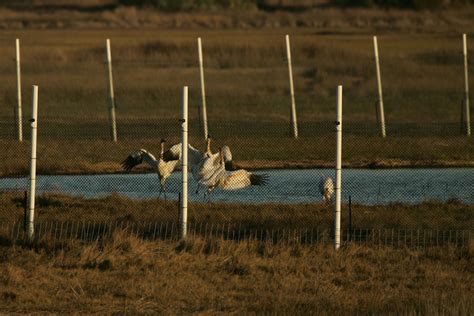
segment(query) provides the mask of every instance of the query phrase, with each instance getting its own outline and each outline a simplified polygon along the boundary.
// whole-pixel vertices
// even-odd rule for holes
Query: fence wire
[[[74,240],[90,243],[105,240],[118,232],[124,232],[140,239],[149,241],[162,240],[179,241],[179,222],[140,222],[118,221],[114,222],[86,221],[42,221],[35,224],[35,232],[34,241],[39,244],[43,242],[50,242],[59,243]],[[311,245],[333,243],[334,230],[314,228],[272,229],[247,229],[240,224],[226,223],[218,223],[190,222],[188,228],[188,238],[218,239],[239,242],[254,241],[273,244],[288,245]],[[341,236],[343,244],[360,244],[364,245],[421,248],[445,246],[472,247],[472,232],[468,230],[433,230],[419,229],[415,230],[399,229],[390,229],[360,228],[349,230],[343,230]],[[27,230],[23,222],[15,222],[0,224],[0,236],[8,238],[13,245],[28,240]]]

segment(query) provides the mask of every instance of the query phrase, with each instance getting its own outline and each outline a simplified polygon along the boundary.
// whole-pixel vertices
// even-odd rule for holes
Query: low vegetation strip
[[[106,239],[86,244],[74,239],[58,247],[54,243],[46,242],[32,248],[9,244],[9,239],[4,237],[0,241],[0,302],[2,313],[33,313],[45,311],[59,313],[260,313],[377,314],[471,314],[474,310],[473,265],[472,250],[447,247],[421,250],[395,249],[388,247],[375,248],[353,245],[335,252],[331,246],[320,245],[312,246],[271,244],[254,241],[239,243],[217,239],[190,238],[186,243],[163,241],[144,241],[125,231],[118,231]]]
[[[460,7],[474,3],[472,0],[392,0],[358,0],[354,1],[342,0],[230,0],[188,0],[184,1],[168,0],[84,0],[79,4],[70,0],[22,0],[9,3],[2,4],[6,6],[19,9],[23,8],[58,9],[81,10],[104,10],[116,7],[122,5],[140,7],[150,7],[166,11],[179,11],[215,9],[245,9],[278,10],[299,11],[325,7],[372,7],[416,9],[430,9],[454,7]]]
[[[177,223],[179,210],[177,201],[164,201],[160,199],[138,200],[117,196],[93,199],[52,194],[45,194],[37,197],[36,204],[36,219],[39,223],[43,221],[102,223],[149,223]],[[276,204],[263,204],[259,205],[226,203],[191,203],[188,208],[188,220],[194,223],[212,225],[232,224],[235,229],[252,231],[289,229],[328,230],[333,229],[333,206],[323,203],[293,204],[282,205]],[[428,201],[415,205],[396,203],[385,205],[366,206],[356,204],[352,206],[352,222],[349,224],[349,210],[347,205],[343,205],[342,228],[346,230],[351,228],[355,229],[420,230],[446,231],[453,230],[474,230],[474,205],[462,203],[456,200],[446,202]],[[24,193],[4,192],[0,194],[0,222],[22,222],[24,211]]]
[[[91,242],[107,239],[118,231],[125,231],[142,240],[154,241],[159,240],[178,241],[180,224],[176,221],[170,222],[163,222],[151,221],[145,222],[113,221],[78,221],[70,220],[66,221],[42,220],[35,223],[33,244],[56,243],[58,247],[72,240]],[[311,245],[322,244],[329,245],[334,244],[334,231],[328,228],[274,228],[270,227],[258,228],[248,228],[244,225],[231,223],[215,223],[188,221],[187,235],[189,238],[218,239],[237,242],[258,242],[285,245]],[[452,246],[463,248],[474,246],[474,232],[470,230],[396,229],[366,228],[350,228],[342,230],[341,240],[343,248],[354,245],[403,247],[405,248],[422,249],[431,247]],[[12,244],[28,244],[28,229],[24,221],[0,223],[0,234],[10,237]]]
[[[305,11],[293,12],[285,11],[271,12],[260,10],[186,10],[175,13],[165,12],[142,7],[113,5],[90,9],[79,6],[76,0],[73,6],[67,7],[63,6],[49,7],[44,10],[31,10],[19,11],[13,8],[0,7],[0,12],[3,18],[0,22],[0,29],[70,29],[115,28],[158,27],[162,29],[214,29],[218,30],[236,28],[256,29],[263,28],[271,29],[286,28],[314,28],[319,32],[333,32],[338,33],[357,32],[388,32],[410,31],[418,33],[442,33],[465,29],[472,29],[472,15],[473,5],[467,6],[447,8],[434,11],[423,10],[417,11],[396,9],[386,10],[359,8],[342,9],[336,7]],[[185,1],[172,1],[172,3]]]

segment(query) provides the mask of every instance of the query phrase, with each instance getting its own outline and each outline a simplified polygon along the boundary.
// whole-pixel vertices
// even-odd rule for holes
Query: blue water
[[[474,203],[474,169],[461,168],[457,169],[343,169],[342,194],[343,201],[347,201],[350,194],[353,202],[370,205],[377,204],[387,204],[393,202],[416,203],[431,199],[443,201],[454,198],[470,204]],[[256,173],[268,174],[268,183],[264,186],[254,186],[234,191],[223,191],[217,188],[211,195],[211,201],[220,202],[265,203],[311,203],[321,201],[321,196],[318,188],[321,177],[331,176],[334,180],[334,169],[324,169],[284,170],[279,169],[256,171]],[[157,174],[143,174],[83,175],[37,175],[37,193],[50,192],[91,198],[117,194],[138,199],[146,199],[159,197],[159,183]],[[29,178],[0,178],[0,190],[4,191],[17,190],[28,190]],[[181,172],[175,172],[169,179],[167,185],[167,198],[176,200],[180,191],[180,184]],[[197,185],[191,175],[189,181],[189,201],[208,201],[203,195],[204,189],[198,196],[194,192]]]

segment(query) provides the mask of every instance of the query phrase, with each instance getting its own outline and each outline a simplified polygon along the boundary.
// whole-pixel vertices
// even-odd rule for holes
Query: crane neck
[[[164,151],[164,144],[165,143],[161,142],[160,147],[160,157],[163,157]]]
[[[209,137],[207,140],[207,153],[210,154],[211,152],[211,140]]]

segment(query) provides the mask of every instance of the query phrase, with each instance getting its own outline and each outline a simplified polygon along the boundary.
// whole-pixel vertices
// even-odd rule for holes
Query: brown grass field
[[[434,14],[429,12],[412,13],[403,11],[350,10],[342,12],[328,9],[314,14],[327,15],[342,23],[351,15],[370,21],[390,21],[386,26],[367,24],[355,29],[346,25],[331,30],[321,26],[252,27],[248,29],[193,26],[153,28],[108,27],[95,29],[93,16],[100,22],[107,13],[121,21],[128,20],[117,11],[88,16],[91,25],[53,28],[16,27],[13,22],[22,18],[46,20],[63,15],[74,22],[81,18],[69,12],[53,13],[11,12],[10,27],[0,31],[0,52],[5,58],[0,61],[0,77],[4,83],[0,95],[0,119],[1,175],[26,174],[28,170],[29,128],[27,123],[31,101],[31,84],[39,84],[40,90],[38,169],[40,173],[100,173],[120,171],[119,162],[132,150],[143,147],[157,153],[159,140],[164,137],[171,143],[179,140],[180,95],[182,86],[190,86],[190,142],[201,149],[204,145],[198,121],[200,98],[196,37],[203,37],[209,125],[209,131],[216,141],[216,147],[226,143],[233,148],[235,159],[241,166],[251,168],[332,166],[334,154],[335,91],[338,84],[344,84],[344,162],[346,166],[362,167],[439,166],[473,166],[473,142],[460,133],[461,105],[463,94],[463,66],[461,50],[461,33],[469,31],[470,23],[461,17],[473,8],[438,12],[445,22],[430,29],[411,23]],[[111,38],[113,58],[119,144],[109,142],[107,90],[105,75],[105,38]],[[14,52],[14,38],[21,37],[25,143],[16,143],[13,109],[16,102]],[[379,137],[374,105],[377,98],[372,41],[373,33],[379,34],[379,42],[388,137],[384,140]],[[283,37],[287,33],[292,34],[292,49],[300,138],[296,141],[290,138],[288,77]],[[405,18],[409,22],[406,30],[389,27]],[[286,15],[282,13],[267,18],[284,20]],[[470,62],[469,71],[474,74],[474,63]],[[221,13],[228,18],[232,13]],[[167,18],[180,18],[172,14]],[[295,19],[300,15],[287,15]]]
[[[164,201],[160,199],[137,200],[118,196],[90,199],[53,194],[44,194],[37,197],[36,206],[36,221],[82,221],[102,223],[117,222],[147,223],[152,222],[178,222],[179,207],[176,201]],[[295,228],[320,229],[331,229],[333,225],[333,206],[319,202],[314,203],[281,205],[277,204],[265,204],[259,205],[224,203],[189,203],[189,222],[215,224],[232,223],[248,230],[286,229]],[[364,206],[356,204],[352,206],[352,219],[354,228],[368,228],[446,230],[471,230],[474,225],[474,205],[462,203],[456,200],[451,200],[447,202],[429,201],[413,205],[398,203],[387,205]],[[0,193],[0,222],[10,222],[23,219],[23,193]],[[348,205],[344,204],[342,210],[344,214],[342,224],[345,229],[348,225]]]
[[[32,84],[40,86],[38,174],[121,173],[119,163],[134,149],[145,147],[157,155],[160,138],[165,138],[171,143],[179,141],[180,94],[182,85],[190,86],[190,143],[204,149],[198,118],[200,101],[196,38],[203,37],[209,125],[216,147],[229,144],[238,165],[248,168],[286,168],[333,167],[334,154],[335,86],[344,84],[344,167],[439,167],[474,166],[474,143],[460,132],[460,109],[463,91],[461,33],[467,32],[469,39],[474,38],[473,6],[437,11],[325,9],[299,13],[247,11],[207,12],[163,14],[149,10],[121,7],[104,11],[38,10],[22,11],[0,8],[0,148],[0,177],[29,174],[29,126]],[[217,236],[192,234],[186,242],[164,239],[139,238],[128,230],[118,229],[93,241],[82,238],[43,238],[32,246],[13,236],[12,227],[20,229],[24,206],[21,192],[0,192],[0,314],[190,314],[385,314],[472,315],[474,311],[474,267],[472,238],[461,246],[411,247],[347,243],[336,253],[328,243],[273,242],[249,238],[239,242]],[[92,224],[177,222],[177,204],[156,199],[139,201],[116,196],[93,199],[49,194],[37,196],[36,221],[40,224],[73,221]],[[189,222],[215,225],[235,224],[245,231],[305,229],[330,231],[333,225],[332,207],[321,203],[287,205],[192,204],[189,208]],[[414,205],[396,204],[371,206],[353,205],[353,229],[375,228],[380,230],[443,231],[453,231],[463,230],[470,238],[474,224],[474,206],[451,200],[446,202],[428,201]],[[109,141],[104,57],[106,37],[112,40],[119,143]],[[372,41],[374,33],[379,36],[388,138],[379,138],[374,106],[377,99]],[[14,109],[16,102],[14,40],[21,38],[24,124],[25,140],[21,145],[15,140]],[[290,138],[288,77],[284,46],[284,34],[291,34],[300,139]],[[343,205],[343,229],[347,229],[347,205]],[[469,63],[469,73],[474,74],[474,62]]]
[[[329,246],[274,245],[260,242],[246,242],[238,243],[216,239],[191,239],[184,243],[162,241],[150,242],[139,240],[125,232],[118,232],[107,240],[85,244],[73,241],[59,245],[46,242],[32,249],[24,246],[12,246],[6,237],[0,241],[0,310],[4,313],[121,313],[132,314],[179,313],[220,314],[224,313],[359,314],[427,314],[470,315],[474,310],[473,254],[468,249],[452,248],[433,248],[422,250],[397,249],[382,247],[349,246],[336,252]]]

